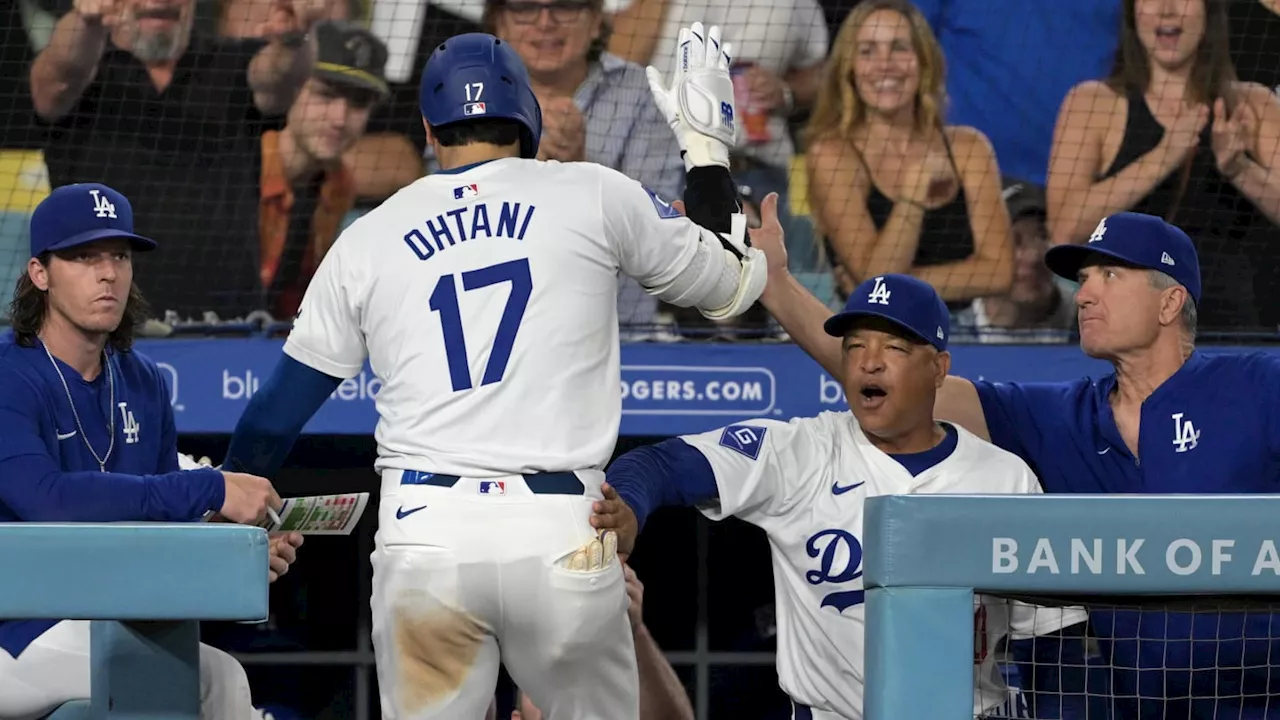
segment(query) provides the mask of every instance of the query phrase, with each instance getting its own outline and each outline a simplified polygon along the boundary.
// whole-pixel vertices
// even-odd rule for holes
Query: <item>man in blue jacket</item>
[[[0,339],[0,522],[198,521],[220,515],[224,520],[256,524],[282,503],[268,480],[209,468],[180,471],[176,432],[169,392],[155,364],[132,349],[135,325],[147,316],[144,301],[133,281],[132,253],[154,250],[156,242],[133,233],[133,210],[125,196],[102,184],[77,184],[57,188],[34,211],[31,222],[31,259],[16,288],[10,310],[12,330]],[[0,720],[39,717],[68,701],[90,697],[89,625],[88,621],[20,620],[0,622]],[[253,706],[244,669],[227,653],[201,645],[201,719],[246,720],[263,717]],[[285,573],[303,539],[295,533],[271,538],[271,577]]]

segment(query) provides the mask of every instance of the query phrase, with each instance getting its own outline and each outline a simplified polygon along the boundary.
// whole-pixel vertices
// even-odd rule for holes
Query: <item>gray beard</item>
[[[171,61],[178,59],[185,48],[185,31],[177,28],[172,31],[145,35],[137,33],[132,43],[131,51],[142,63],[155,63]]]

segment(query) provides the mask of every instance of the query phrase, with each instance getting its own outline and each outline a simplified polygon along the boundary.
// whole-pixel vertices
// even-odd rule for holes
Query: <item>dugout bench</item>
[[[262,621],[268,616],[268,542],[265,530],[235,524],[83,523],[70,524],[0,523],[0,576],[7,580],[0,588],[0,619],[74,619],[91,621],[91,701],[64,704],[47,720],[197,720],[199,708],[199,621]]]

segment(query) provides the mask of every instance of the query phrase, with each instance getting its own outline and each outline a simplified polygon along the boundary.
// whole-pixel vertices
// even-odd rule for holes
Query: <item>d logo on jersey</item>
[[[718,444],[745,456],[752,460],[756,460],[761,450],[766,432],[766,428],[758,426],[742,425],[732,425],[724,429]]]
[[[809,557],[819,559],[819,568],[805,572],[805,579],[814,586],[828,583],[841,584],[862,578],[861,564],[863,557],[863,549],[858,539],[850,532],[839,529],[828,529],[819,532],[809,538],[806,544],[806,550]],[[839,612],[864,602],[865,593],[863,589],[831,592],[823,597],[819,607],[831,606]]]

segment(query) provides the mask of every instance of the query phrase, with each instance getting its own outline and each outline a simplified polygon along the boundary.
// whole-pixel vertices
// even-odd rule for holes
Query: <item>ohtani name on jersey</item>
[[[500,207],[491,208],[489,203],[480,203],[454,209],[425,221],[425,229],[413,229],[404,236],[404,241],[420,260],[429,260],[437,253],[473,239],[494,238],[523,239],[536,209],[534,205],[515,202],[502,202]]]

